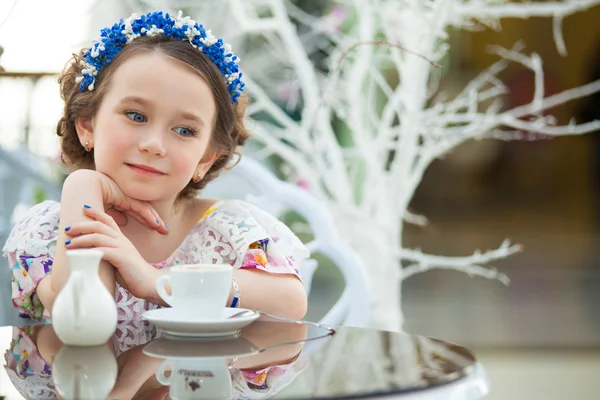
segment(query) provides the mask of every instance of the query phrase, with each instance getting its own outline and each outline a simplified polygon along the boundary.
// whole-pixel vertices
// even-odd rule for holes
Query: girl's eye
[[[135,122],[141,123],[146,122],[146,118],[144,115],[137,112],[136,112],[130,111],[132,112],[127,112],[125,113],[129,119],[130,119]]]
[[[190,128],[182,127],[176,127],[178,128],[174,128],[174,131],[180,135],[185,137],[194,136],[196,133],[196,131]]]

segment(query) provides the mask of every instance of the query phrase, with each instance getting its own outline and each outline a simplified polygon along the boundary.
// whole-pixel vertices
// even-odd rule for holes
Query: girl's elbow
[[[291,304],[289,308],[289,317],[296,320],[300,320],[304,318],[307,312],[308,299],[307,298],[306,291],[304,290],[304,286],[300,284],[293,292],[291,296]]]

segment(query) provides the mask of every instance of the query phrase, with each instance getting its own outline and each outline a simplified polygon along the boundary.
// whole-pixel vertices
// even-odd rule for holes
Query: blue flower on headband
[[[210,58],[218,68],[225,80],[232,103],[236,103],[245,86],[241,79],[242,75],[238,66],[239,58],[232,53],[231,46],[213,35],[210,30],[205,30],[203,26],[188,17],[182,17],[181,10],[176,18],[161,12],[155,12],[140,16],[133,14],[125,20],[122,19],[111,27],[101,29],[101,36],[84,54],[81,62],[84,67],[82,75],[76,78],[76,82],[80,84],[80,91],[93,90],[98,72],[112,61],[116,55],[127,44],[141,36],[150,36],[163,35],[179,40],[186,41]]]

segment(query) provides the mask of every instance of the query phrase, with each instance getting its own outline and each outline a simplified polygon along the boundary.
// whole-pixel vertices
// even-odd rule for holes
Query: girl
[[[105,253],[99,272],[103,281],[115,296],[119,311],[119,323],[138,321],[144,311],[165,305],[156,292],[154,282],[174,265],[200,263],[230,263],[235,269],[228,305],[260,310],[285,317],[299,319],[306,314],[306,295],[297,270],[308,251],[294,234],[280,222],[260,209],[241,201],[224,202],[196,197],[197,192],[218,175],[249,136],[243,125],[245,100],[240,95],[244,87],[235,57],[230,47],[190,18],[154,12],[140,17],[134,15],[102,31],[100,40],[74,57],[59,79],[61,95],[65,102],[64,113],[57,126],[57,134],[61,137],[62,161],[74,171],[65,179],[60,203],[46,201],[32,208],[24,219],[15,226],[4,248],[11,267],[13,304],[22,315],[34,318],[49,317],[54,300],[70,275],[65,250],[96,247]]]

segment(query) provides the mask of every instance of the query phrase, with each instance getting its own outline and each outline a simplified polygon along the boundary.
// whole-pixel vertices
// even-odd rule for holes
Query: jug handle
[[[83,288],[83,282],[81,274],[77,273],[72,276],[73,281],[72,288],[73,307],[74,315],[74,330],[80,330],[82,325],[82,320],[84,316],[84,311],[81,306],[79,301]]]

